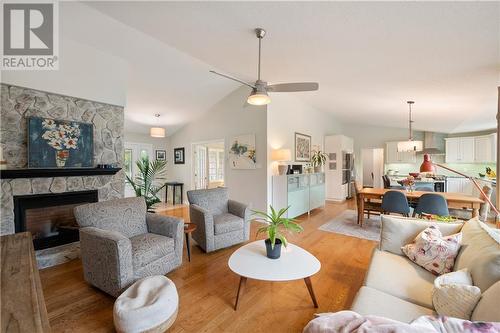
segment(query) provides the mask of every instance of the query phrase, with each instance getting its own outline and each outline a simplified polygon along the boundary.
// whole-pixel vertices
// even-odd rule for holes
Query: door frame
[[[226,183],[226,179],[228,160],[226,153],[227,150],[226,145],[226,140],[222,138],[223,139],[217,139],[207,140],[192,142],[191,145],[191,153],[190,159],[191,163],[190,172],[190,180],[191,186],[190,184],[191,189],[195,189],[196,186],[194,173],[195,173],[196,164],[195,157],[195,146],[198,145],[208,145],[212,143],[218,143],[223,142],[224,146],[224,175],[223,180],[225,185]],[[208,159],[207,162],[208,164]],[[208,178],[208,173],[207,176]]]

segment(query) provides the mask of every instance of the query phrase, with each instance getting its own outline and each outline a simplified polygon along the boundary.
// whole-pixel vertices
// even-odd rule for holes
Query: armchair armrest
[[[190,222],[196,224],[197,228],[192,235],[196,242],[203,248],[208,252],[212,251],[214,248],[214,225],[213,216],[211,212],[195,204],[190,204]]]
[[[232,214],[242,218],[246,221],[249,219],[250,215],[250,211],[247,205],[233,200],[228,200],[228,212]]]
[[[182,259],[183,242],[184,220],[176,217],[168,216],[152,213],[146,213],[146,220],[148,232],[161,235],[175,239],[174,240],[174,247],[176,254],[178,258]]]
[[[127,287],[133,280],[132,252],[130,240],[126,237],[118,232],[100,229],[92,227],[85,227],[80,229],[80,239],[81,253],[85,280],[93,285],[114,296],[118,296],[123,288]]]
[[[418,234],[431,225],[437,225],[443,235],[445,236],[457,233],[460,231],[463,225],[462,223],[441,223],[434,221],[430,221],[418,219],[406,218],[392,216],[386,215],[382,215],[381,220],[381,238],[379,246],[380,250],[386,251],[402,256],[405,254],[401,251],[401,247],[412,242]]]

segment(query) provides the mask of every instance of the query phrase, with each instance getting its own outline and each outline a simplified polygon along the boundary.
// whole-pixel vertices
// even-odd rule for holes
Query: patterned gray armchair
[[[92,285],[116,297],[127,287],[140,278],[153,275],[163,275],[181,265],[182,261],[184,221],[180,219],[146,212],[146,205],[143,197],[106,201],[78,206],[73,210],[80,229],[80,244],[85,280]]]
[[[228,192],[227,188],[217,188],[213,189],[188,191],[187,194],[190,205],[190,220],[197,225],[197,229],[193,232],[192,237],[198,244],[202,248],[207,252],[211,252],[219,249],[228,247],[245,241],[249,239],[250,225],[250,209],[244,204],[228,199]]]

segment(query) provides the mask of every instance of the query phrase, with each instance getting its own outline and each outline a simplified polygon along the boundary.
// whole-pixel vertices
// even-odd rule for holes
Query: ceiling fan
[[[211,70],[210,72],[235,81],[243,84],[253,89],[246,102],[253,105],[268,105],[271,101],[268,92],[291,92],[314,91],[319,89],[319,84],[315,82],[286,83],[269,85],[267,82],[261,80],[261,42],[267,32],[261,28],[257,28],[254,30],[259,41],[258,68],[258,77],[254,85],[234,77]]]

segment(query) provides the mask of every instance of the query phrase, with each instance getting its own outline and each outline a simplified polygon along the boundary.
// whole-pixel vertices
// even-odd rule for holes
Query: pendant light
[[[167,135],[166,134],[165,128],[157,127],[153,127],[151,128],[150,129],[150,136],[156,138],[163,138]],[[157,122],[159,122],[159,120],[160,114],[155,114],[156,119],[157,117]]]
[[[413,125],[412,114],[412,105],[416,102],[412,101],[407,101],[407,102],[409,109],[409,137],[408,141],[402,141],[398,142],[397,147],[397,151],[400,152],[418,152],[423,150],[423,141],[415,141],[413,138],[412,123]]]

